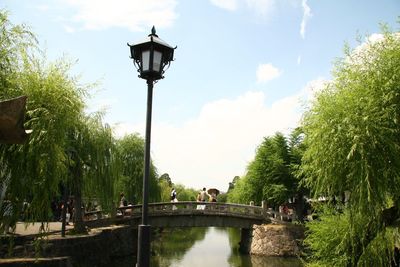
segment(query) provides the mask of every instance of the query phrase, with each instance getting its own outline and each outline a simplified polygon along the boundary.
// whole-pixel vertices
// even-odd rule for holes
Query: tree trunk
[[[305,214],[304,213],[304,206],[305,208],[304,201],[304,195],[302,193],[298,193],[296,197],[295,207],[295,211],[297,218],[300,222],[301,222],[305,221],[303,219]]]
[[[82,204],[82,185],[83,181],[82,166],[81,160],[77,159],[73,175],[74,175],[73,179],[73,184],[74,206],[74,229],[75,233],[87,233],[86,229],[83,223]]]

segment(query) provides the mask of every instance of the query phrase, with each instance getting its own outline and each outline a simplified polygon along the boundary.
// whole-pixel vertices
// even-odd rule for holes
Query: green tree
[[[301,215],[297,218],[301,221],[303,221],[303,216],[305,213],[305,197],[310,195],[310,190],[303,184],[304,177],[301,172],[302,158],[306,149],[306,146],[304,142],[304,134],[302,128],[298,127],[299,128],[294,129],[290,135],[288,142],[288,148],[290,159],[289,169],[292,179],[292,191],[292,195],[295,199],[295,208],[296,214]]]
[[[369,41],[352,50],[346,47],[344,57],[336,62],[333,72],[333,79],[318,95],[304,118],[303,126],[307,148],[304,155],[302,168],[305,180],[315,196],[322,195],[329,197],[342,196],[346,191],[351,195],[347,204],[349,225],[345,233],[338,238],[326,241],[338,246],[343,243],[350,243],[352,248],[345,251],[346,259],[342,266],[375,266],[376,260],[380,261],[379,266],[389,266],[394,249],[395,242],[399,242],[398,235],[393,235],[398,232],[398,225],[400,201],[400,120],[400,93],[399,89],[400,79],[400,39],[398,33],[393,34],[384,27],[382,39],[377,41]],[[322,254],[332,246],[325,245],[313,248],[315,254]],[[315,232],[311,231],[309,239],[313,240]],[[383,241],[387,235],[392,235],[387,241]]]
[[[252,201],[254,201],[254,195],[255,188],[252,187],[248,185],[250,185],[249,176],[244,176],[237,180],[233,189],[229,191],[227,198],[228,202],[233,203],[245,204],[249,204]]]
[[[198,192],[197,190],[191,188],[187,188],[183,185],[179,184],[174,184],[173,186],[175,189],[177,193],[177,199],[180,201],[196,201],[196,199]]]
[[[26,123],[26,127],[32,131],[28,142],[23,145],[0,145],[0,156],[2,164],[11,178],[7,184],[7,192],[15,197],[16,210],[22,210],[21,206],[24,200],[30,201],[30,210],[29,214],[33,219],[48,220],[50,216],[50,203],[53,198],[59,195],[59,185],[67,179],[69,171],[67,148],[68,138],[67,133],[76,126],[84,107],[82,96],[84,92],[74,80],[67,75],[70,65],[62,61],[57,62],[46,67],[44,62],[34,57],[25,58],[23,68],[16,75],[15,83],[17,87],[7,88],[2,92],[7,92],[11,95],[28,95]]]
[[[236,183],[240,178],[239,176],[235,176],[232,181],[232,182],[229,183],[228,192],[228,193],[232,190],[233,190],[236,184]]]
[[[254,160],[249,163],[246,174],[243,178],[235,177],[230,184],[227,196],[227,201],[238,203],[247,204],[253,201],[259,206],[264,199],[269,206],[276,207],[288,201],[289,198],[296,197],[296,214],[302,214],[304,209],[304,203],[303,196],[308,194],[308,190],[301,185],[301,177],[299,169],[301,165],[301,160],[305,147],[303,143],[303,134],[301,128],[293,130],[288,140],[282,133],[277,133],[271,137],[266,137],[256,150],[256,154]]]
[[[159,199],[163,202],[169,202],[170,200],[172,188],[175,188],[176,194],[177,192],[177,197],[178,201],[196,201],[196,197],[198,192],[194,189],[190,188],[186,188],[184,185],[180,184],[174,184],[171,179],[169,175],[166,173],[162,175],[161,175],[158,181],[159,183],[161,194],[161,199]]]
[[[168,173],[166,173],[162,174],[159,178],[159,180],[165,180],[170,187],[172,186],[172,181]]]
[[[74,227],[76,232],[84,232],[84,226],[82,220],[83,211],[82,208],[82,197],[84,192],[86,197],[94,197],[99,200],[103,210],[109,210],[113,207],[114,183],[114,179],[119,175],[119,169],[115,159],[115,146],[110,127],[103,125],[100,114],[95,114],[92,116],[82,118],[81,123],[78,128],[73,129],[69,134],[67,152],[69,157],[70,179],[69,183],[71,188],[72,195],[74,196],[75,221]]]
[[[224,203],[226,203],[228,200],[228,194],[226,193],[220,193],[217,197],[217,202]]]
[[[124,192],[127,199],[129,201],[136,204],[142,202],[142,192],[144,165],[144,139],[137,134],[131,134],[124,137],[116,142],[116,147],[118,155],[118,160],[121,165],[121,174],[117,181],[117,190],[116,195],[119,195],[120,192]],[[161,200],[160,192],[160,188],[158,184],[158,175],[155,167],[152,162],[150,165],[149,186],[149,202],[155,202]]]
[[[171,193],[172,189],[172,182],[171,184],[165,179],[161,179],[160,177],[159,181],[160,193],[160,201],[163,202],[169,202],[170,200]]]
[[[102,120],[101,114],[93,114],[93,115],[86,117],[86,124],[88,137],[87,138],[88,141],[86,153],[87,163],[84,168],[84,175],[83,194],[85,198],[91,198],[98,199],[103,210],[110,211],[115,208],[115,201],[114,197],[115,187],[115,181],[121,172],[119,163],[117,161],[116,143],[112,134],[112,130],[108,125],[103,123]]]
[[[0,9],[0,89],[0,99],[2,99],[19,96],[20,91],[18,89],[17,80],[16,76],[23,65],[23,59],[34,51],[37,52],[37,40],[33,34],[26,25],[14,25],[9,21],[7,12]]]
[[[286,138],[279,132],[272,137],[265,138],[261,145],[258,148],[254,159],[247,168],[247,172],[246,176],[245,183],[236,183],[235,189],[237,188],[243,192],[243,198],[246,202],[253,201],[258,204],[261,204],[262,200],[266,200],[269,205],[277,206],[285,202],[291,195],[292,177],[289,170],[290,158],[288,150],[288,146]]]
[[[81,84],[78,79],[69,75],[72,64],[63,58],[52,63],[48,63],[39,48],[33,34],[29,32],[24,25],[15,26],[10,23],[5,12],[0,10],[0,55],[1,59],[0,78],[1,88],[0,97],[6,99],[21,95],[28,96],[25,127],[32,130],[28,142],[22,145],[0,145],[0,184],[1,188],[0,209],[6,194],[12,200],[14,213],[14,217],[18,217],[23,206],[25,200],[29,202],[30,206],[25,218],[34,221],[49,221],[52,216],[50,207],[51,201],[60,196],[60,186],[71,188],[76,196],[77,210],[79,215],[82,188],[86,188],[87,193],[91,188],[103,196],[113,196],[106,190],[112,190],[112,180],[111,170],[115,170],[111,154],[112,145],[111,130],[103,126],[99,117],[94,116],[89,117],[84,114],[84,100],[88,93],[88,86]],[[4,227],[3,213],[0,213],[0,228]],[[104,207],[108,199],[104,198]],[[92,188],[90,184],[97,184]],[[78,221],[81,217],[77,215]]]

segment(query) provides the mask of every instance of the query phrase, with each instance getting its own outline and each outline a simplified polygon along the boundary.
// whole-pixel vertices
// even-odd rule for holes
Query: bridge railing
[[[267,215],[266,211],[262,207],[256,206],[251,206],[238,204],[234,204],[214,202],[201,202],[183,201],[181,202],[172,202],[152,203],[148,205],[148,211],[149,215],[164,215],[168,214],[172,215],[201,214],[210,214],[231,215],[247,217],[266,217]],[[142,205],[133,205],[131,206],[121,207],[117,209],[121,212],[122,216],[141,216],[142,209]]]
[[[223,215],[243,217],[249,217],[259,219],[271,219],[274,221],[295,221],[295,216],[274,211],[265,207],[237,204],[217,202],[204,202],[182,201],[180,202],[171,202],[149,203],[148,208],[148,213],[150,216],[165,215],[188,215],[192,214],[197,215]],[[118,213],[118,217],[140,217],[142,214],[142,204],[138,205],[133,205],[117,208]],[[95,220],[104,217],[109,217],[109,215],[106,216],[102,215],[102,211],[96,211],[85,214],[84,220]]]
[[[268,209],[267,213],[266,211],[268,217],[272,219],[274,220],[272,221],[276,221],[283,222],[281,221],[291,222],[296,220],[297,219],[296,215],[292,214],[281,213],[276,211],[271,210],[273,209]]]

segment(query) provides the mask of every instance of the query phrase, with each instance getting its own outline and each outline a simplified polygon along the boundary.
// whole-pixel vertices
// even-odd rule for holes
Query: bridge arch
[[[254,224],[265,224],[271,222],[270,215],[263,207],[236,204],[232,204],[213,202],[175,202],[153,203],[148,205],[149,224],[154,227],[223,227],[246,228],[251,229]],[[142,205],[136,205],[134,206],[120,208],[123,215],[121,219],[133,225],[140,224]]]
[[[240,250],[243,254],[249,252],[250,240],[252,236],[253,225],[266,224],[273,222],[282,222],[281,219],[291,220],[291,216],[275,212],[269,209],[264,204],[263,207],[248,205],[234,204],[214,202],[191,202],[186,201],[182,202],[148,203],[148,215],[149,225],[153,227],[167,228],[180,227],[224,227],[241,228],[241,233]],[[91,221],[86,221],[86,225],[90,227],[95,225],[118,224],[132,225],[134,228],[141,224],[142,209],[142,205],[132,205],[130,206],[118,208],[120,214],[115,218],[107,218]]]

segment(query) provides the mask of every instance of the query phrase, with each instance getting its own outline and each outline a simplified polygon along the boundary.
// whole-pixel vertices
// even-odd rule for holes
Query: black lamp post
[[[137,267],[148,267],[150,260],[150,226],[148,223],[148,202],[150,159],[150,149],[151,127],[152,108],[153,86],[156,81],[163,78],[166,66],[169,66],[170,62],[173,61],[174,48],[169,45],[158,37],[154,25],[151,32],[145,40],[133,45],[129,45],[131,53],[131,57],[139,73],[139,77],[147,80],[148,89],[147,102],[146,128],[145,139],[144,165],[143,188],[142,222],[138,229],[138,238]]]

